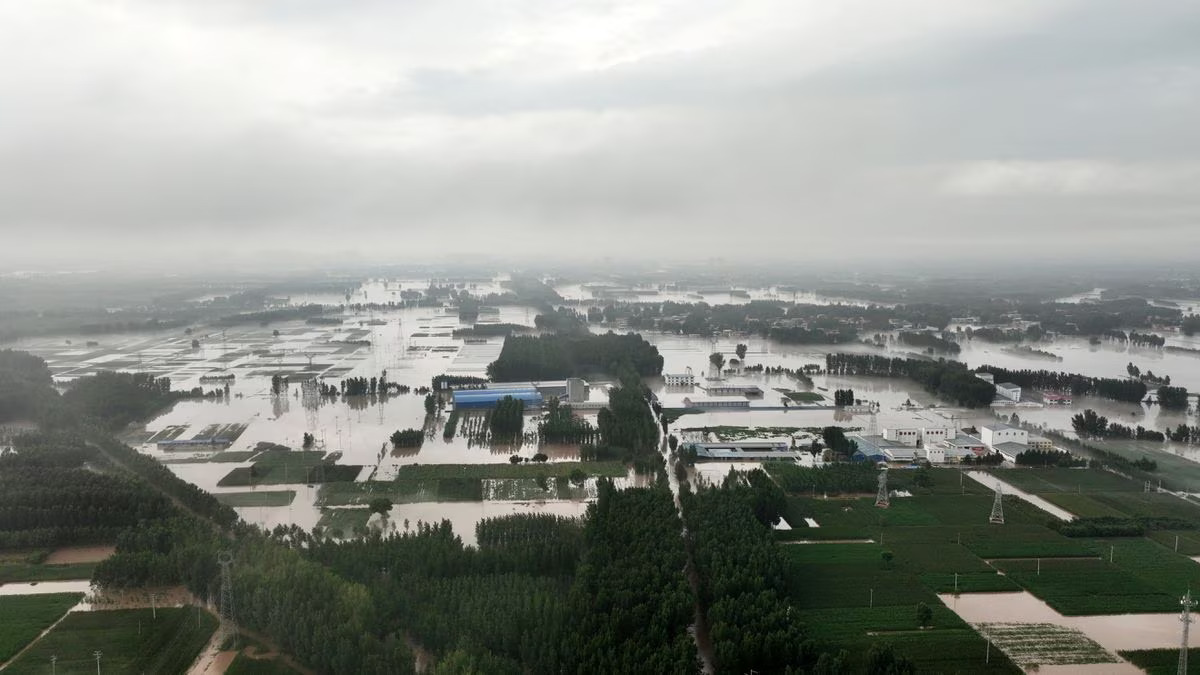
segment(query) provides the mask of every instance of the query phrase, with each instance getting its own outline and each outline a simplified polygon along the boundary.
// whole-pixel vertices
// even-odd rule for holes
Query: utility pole
[[[158,598],[158,593],[151,593],[150,597],[152,605],[152,618],[156,620],[156,602]]]
[[[92,652],[96,662],[96,669],[97,675],[101,675],[101,662],[102,652],[98,650]]]
[[[1186,675],[1188,671],[1189,631],[1191,620],[1191,610],[1197,604],[1192,598],[1190,588],[1180,602],[1181,606],[1183,607],[1180,619],[1183,625],[1181,644],[1178,665],[1178,672],[1182,675]]]
[[[52,667],[52,675],[56,675],[56,662],[58,657],[55,655],[51,655],[50,660]]]

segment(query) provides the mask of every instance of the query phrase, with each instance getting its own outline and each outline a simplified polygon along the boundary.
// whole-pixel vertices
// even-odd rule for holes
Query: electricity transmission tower
[[[1197,604],[1192,598],[1189,589],[1180,602],[1183,608],[1180,619],[1183,625],[1182,636],[1178,665],[1178,673],[1185,675],[1188,671],[1189,630],[1191,621],[1191,609]]]
[[[222,622],[223,629],[231,633],[236,647],[237,632],[234,611],[232,588],[232,576],[233,554],[229,551],[223,551],[218,554],[217,560],[221,568],[220,576],[221,580],[219,612]]]
[[[877,415],[872,411],[869,417],[866,430],[866,436],[873,436],[878,435]]]
[[[995,524],[1005,524],[1002,501],[1002,489],[1001,484],[997,483],[995,487],[995,499],[988,522]]]
[[[885,468],[880,471],[877,479],[878,489],[875,506],[879,508],[888,508],[890,505],[889,494],[887,486],[887,469]]]

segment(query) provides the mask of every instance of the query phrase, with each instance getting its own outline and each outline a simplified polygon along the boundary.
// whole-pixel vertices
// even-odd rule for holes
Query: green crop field
[[[71,613],[50,632],[39,640],[5,670],[6,675],[41,674],[47,672],[50,656],[57,655],[57,670],[61,673],[91,673],[96,669],[93,651],[102,651],[101,663],[102,673],[153,673],[166,675],[185,672],[218,627],[216,619],[206,612],[201,613],[198,627],[196,608],[159,608],[155,619],[151,609],[137,609]]]
[[[207,461],[217,463],[235,463],[247,461],[254,457],[258,453],[255,451],[225,451],[216,453],[207,459]]]
[[[281,485],[318,482],[354,481],[362,469],[362,465],[313,464],[297,463],[270,463],[264,466],[256,463],[250,467],[237,467],[219,481],[218,486],[227,487],[242,486]]]
[[[1148,532],[1147,537],[1174,551],[1178,545],[1177,553],[1187,556],[1200,556],[1200,532],[1189,530],[1162,530]]]
[[[1200,587],[1200,565],[1183,555],[1177,554],[1156,542],[1143,538],[1091,539],[1090,544],[1095,552],[1106,560],[1111,552],[1113,563],[1135,577],[1155,587],[1161,592],[1175,599],[1172,609],[1178,609],[1178,599],[1187,589]]]
[[[357,528],[365,527],[371,513],[367,508],[344,508],[328,509],[321,509],[321,516],[317,526],[339,537],[347,537],[352,536]]]
[[[1095,495],[1080,494],[1064,492],[1060,493],[1044,493],[1039,496],[1051,503],[1064,509],[1076,516],[1084,518],[1097,517],[1106,517],[1127,518],[1127,514],[1097,500]]]
[[[82,599],[83,593],[60,593],[52,594],[0,596],[0,664],[10,659]]]
[[[989,661],[985,664],[986,642],[953,612],[936,600],[929,605],[933,613],[932,627],[923,630],[917,625],[915,605],[899,605],[868,607],[842,607],[804,610],[799,614],[808,628],[809,634],[818,645],[827,645],[846,650],[849,656],[848,672],[865,672],[864,658],[873,643],[890,643],[902,654],[913,660],[920,673],[1020,673],[1015,665],[997,649],[992,648]]]
[[[1104,493],[1092,495],[1097,501],[1130,517],[1171,517],[1188,519],[1200,525],[1200,506],[1191,501],[1185,500],[1168,493],[1140,493]]]
[[[273,491],[266,490],[260,491],[229,493],[218,493],[214,495],[219,502],[228,506],[237,507],[252,507],[259,506],[268,507],[287,506],[291,504],[296,496],[296,492],[291,490]]]
[[[1065,559],[1043,560],[1039,562],[1035,560],[1005,560],[996,563],[1008,576],[1064,615],[1079,615],[1170,611],[1178,608],[1178,598],[1168,594],[1104,559]]]
[[[990,471],[998,478],[1024,491],[1035,494],[1056,493],[1069,493],[1084,494],[1096,492],[1142,492],[1144,488],[1143,484],[1100,469],[1084,468],[1016,468]]]
[[[22,563],[0,563],[0,584],[4,583],[38,581],[82,580],[91,579],[97,563],[76,563],[51,565]]]
[[[916,574],[898,567],[894,561],[890,566],[883,563],[882,554],[885,548],[874,544],[781,544],[787,563],[787,573],[791,595],[796,605],[805,608],[868,607],[872,600],[876,606],[913,605],[921,601],[931,605],[939,602],[935,595],[922,584]]]
[[[1122,651],[1118,653],[1136,666],[1144,670],[1149,675],[1174,675],[1178,672],[1177,668],[1179,653],[1179,649],[1155,649],[1150,650]],[[1188,652],[1188,675],[1200,675],[1200,648],[1190,648]]]
[[[272,466],[314,466],[323,462],[327,453],[321,451],[267,450],[257,454],[252,458],[252,462],[263,467]]]

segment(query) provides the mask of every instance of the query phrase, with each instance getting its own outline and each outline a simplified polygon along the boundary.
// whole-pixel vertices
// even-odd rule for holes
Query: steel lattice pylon
[[[1004,520],[1002,496],[1002,488],[1000,482],[995,485],[995,498],[991,513],[989,518],[989,522],[995,524],[1004,524]]]
[[[878,483],[878,491],[875,506],[881,508],[887,508],[890,506],[889,493],[887,486],[887,469],[885,468],[880,471],[877,481]]]

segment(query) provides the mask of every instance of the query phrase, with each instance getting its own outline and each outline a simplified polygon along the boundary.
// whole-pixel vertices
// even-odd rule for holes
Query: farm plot
[[[996,561],[995,565],[1015,581],[1065,616],[1080,615],[1172,611],[1178,607],[1178,597],[1166,593],[1105,560],[1080,558],[1076,559],[1028,560],[1012,560]]]
[[[1020,666],[1071,665],[1114,663],[1120,661],[1079,630],[1046,623],[986,623],[978,626],[978,630]]]
[[[71,613],[50,632],[40,639],[5,670],[7,675],[43,674],[52,655],[57,656],[57,669],[65,673],[87,673],[96,669],[93,651],[102,651],[102,666],[105,672],[135,673],[146,672],[168,674],[185,672],[217,628],[217,620],[207,613],[201,613],[198,627],[196,608],[158,608],[156,619],[151,609],[137,609]]]
[[[339,465],[334,463],[337,453],[327,456],[321,451],[267,450],[254,457],[251,466],[235,468],[218,481],[218,486],[241,486],[274,485],[320,482],[353,481],[361,471],[362,465]]]
[[[0,583],[78,580],[91,579],[97,563],[45,564],[15,563],[0,563]]]
[[[1118,652],[1121,656],[1145,671],[1149,675],[1174,675],[1178,672],[1177,668],[1179,653],[1179,649],[1154,649],[1152,650],[1135,650]],[[1200,674],[1200,648],[1190,648],[1188,652],[1189,675]]]
[[[940,603],[934,594],[923,586],[915,573],[901,569],[883,559],[884,548],[873,544],[822,544],[818,545],[786,545],[782,547],[787,565],[786,570],[790,594],[797,607],[809,608],[857,607],[903,605],[913,607],[921,601],[933,606]]]
[[[216,499],[223,504],[233,507],[271,507],[286,506],[291,505],[297,493],[293,490],[271,491],[261,491],[226,493],[219,493],[215,494]]]
[[[0,596],[0,665],[9,660],[44,630],[51,625],[82,599],[83,593],[60,593],[55,594]]]
[[[1017,468],[991,471],[996,477],[1022,490],[1033,494],[1062,493],[1088,494],[1098,492],[1142,492],[1144,488],[1142,483],[1099,469],[1084,468]]]
[[[866,606],[804,609],[800,613],[811,637],[821,649],[846,650],[848,655],[847,672],[865,672],[865,658],[873,644],[891,644],[897,651],[913,661],[919,672],[942,673],[1019,673],[1019,669],[1000,651],[994,649],[985,663],[986,642],[953,612],[939,602],[929,603],[932,614],[931,625],[922,629],[918,624],[914,605]]]
[[[1184,530],[1160,530],[1147,533],[1147,537],[1169,549],[1177,552],[1186,556],[1200,556],[1200,531]]]

